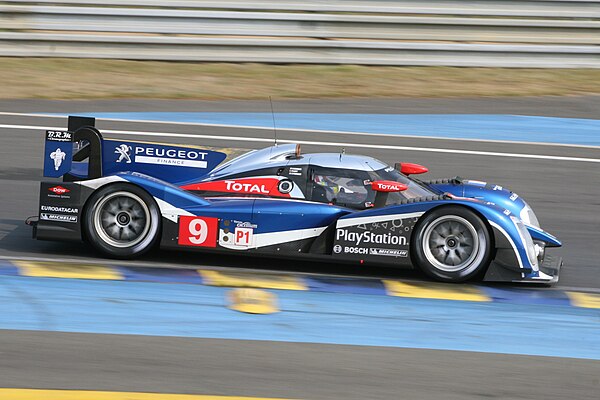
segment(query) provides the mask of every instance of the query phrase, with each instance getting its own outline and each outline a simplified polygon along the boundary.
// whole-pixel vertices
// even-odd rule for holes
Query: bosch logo
[[[56,186],[54,187],[48,189],[48,190],[56,194],[64,194],[70,192],[70,190],[65,188],[61,186]]]
[[[287,179],[279,182],[278,187],[278,191],[281,193],[286,194],[291,192],[293,188],[294,185],[292,181]]]
[[[341,253],[342,251],[342,246],[338,245],[335,245],[333,248],[333,252],[336,253]]]

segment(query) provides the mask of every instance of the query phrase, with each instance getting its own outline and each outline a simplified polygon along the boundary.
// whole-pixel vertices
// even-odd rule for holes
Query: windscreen
[[[404,191],[390,193],[387,204],[395,204],[400,202],[401,200],[435,195],[436,193],[430,189],[414,180],[402,174],[391,166],[387,168],[378,170],[370,173],[373,180],[386,180],[398,182],[407,185],[408,189]]]
[[[391,167],[374,171],[314,167],[311,177],[311,200],[326,203],[334,204],[357,209],[365,209],[373,206],[376,194],[371,188],[371,182],[375,181],[384,180],[399,182],[409,186],[406,191],[389,193],[386,205],[398,204],[403,200],[438,194],[418,182],[407,177]]]

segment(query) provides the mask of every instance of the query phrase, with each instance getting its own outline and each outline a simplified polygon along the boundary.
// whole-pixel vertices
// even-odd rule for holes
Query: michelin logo
[[[40,215],[40,219],[43,220],[62,222],[76,223],[77,221],[77,216],[73,215],[52,214],[48,213],[41,213]]]
[[[368,231],[360,232],[350,232],[344,229],[338,229],[336,232],[336,241],[354,242],[356,246],[360,245],[361,243],[368,244],[376,244],[397,245],[404,246],[408,244],[407,238],[403,236],[395,235],[391,233],[376,234]]]
[[[369,250],[369,254],[371,255],[382,256],[403,257],[407,257],[408,255],[408,251],[406,250],[395,249],[375,248],[370,248]]]
[[[208,153],[194,150],[153,147],[135,146],[135,148],[126,144],[120,144],[115,150],[115,154],[119,155],[117,163],[125,162],[130,163],[133,161],[137,163],[166,165],[199,168],[207,168],[207,162],[205,160]]]
[[[58,171],[62,163],[65,159],[67,153],[62,151],[59,147],[55,151],[50,153],[50,158],[54,161],[54,165],[55,171]]]

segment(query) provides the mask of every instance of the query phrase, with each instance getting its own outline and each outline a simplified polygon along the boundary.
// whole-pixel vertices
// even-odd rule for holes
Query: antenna
[[[274,146],[277,146],[277,132],[276,127],[275,118],[272,100],[271,96],[269,96],[270,106],[271,108],[272,120],[274,131]]]

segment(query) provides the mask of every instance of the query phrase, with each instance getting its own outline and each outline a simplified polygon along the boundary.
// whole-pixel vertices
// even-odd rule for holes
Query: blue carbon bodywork
[[[256,223],[255,234],[314,228],[324,228],[339,220],[349,220],[355,218],[403,214],[426,213],[436,208],[451,205],[459,205],[473,210],[491,224],[496,246],[513,250],[519,263],[512,267],[526,274],[536,274],[539,267],[530,262],[526,249],[527,244],[511,217],[513,213],[509,210],[491,202],[475,199],[460,198],[419,202],[358,211],[327,204],[284,199],[244,198],[219,198],[205,199],[166,182],[138,173],[121,173],[116,175],[145,189],[153,196],[189,213],[200,216],[234,219]],[[549,246],[560,246],[560,241],[540,229],[527,227],[533,239],[544,241]],[[476,194],[494,195],[500,200],[512,193],[505,190],[482,189],[474,188]],[[466,185],[452,185],[456,194],[469,193],[469,191],[462,191],[461,187]],[[506,204],[506,200],[501,201]]]
[[[512,212],[498,205],[475,199],[454,199],[427,201],[410,204],[395,205],[381,208],[358,211],[326,204],[282,199],[236,198],[216,198],[207,200],[165,182],[138,173],[125,173],[117,175],[130,182],[144,188],[152,195],[194,215],[250,221],[256,225],[256,234],[312,228],[326,227],[338,220],[345,220],[364,217],[419,213],[425,213],[435,208],[450,205],[459,205],[473,210],[489,222],[493,229],[496,246],[513,249],[518,263],[514,268],[529,274],[538,270],[538,266],[531,263],[528,257],[526,249],[527,244],[515,223],[511,218]],[[545,242],[552,246],[561,245],[555,238],[541,230],[531,228],[532,237]],[[482,190],[478,193],[493,193],[500,197],[507,194],[500,190]]]
[[[151,195],[168,203],[179,209],[202,216],[247,220],[257,224],[256,233],[263,233],[322,227],[326,227],[335,221],[341,216],[351,213],[350,209],[319,203],[280,199],[250,198],[212,198],[208,200],[181,189],[176,186],[149,176],[137,173],[121,173],[116,175],[148,191]]]
[[[456,196],[479,199],[485,202],[493,203],[498,206],[508,210],[513,214],[518,217],[523,209],[527,206],[526,202],[519,196],[507,189],[499,185],[491,184],[484,182],[463,180],[462,183],[454,184],[450,183],[446,184],[431,184],[430,186],[440,191],[450,193]]]

